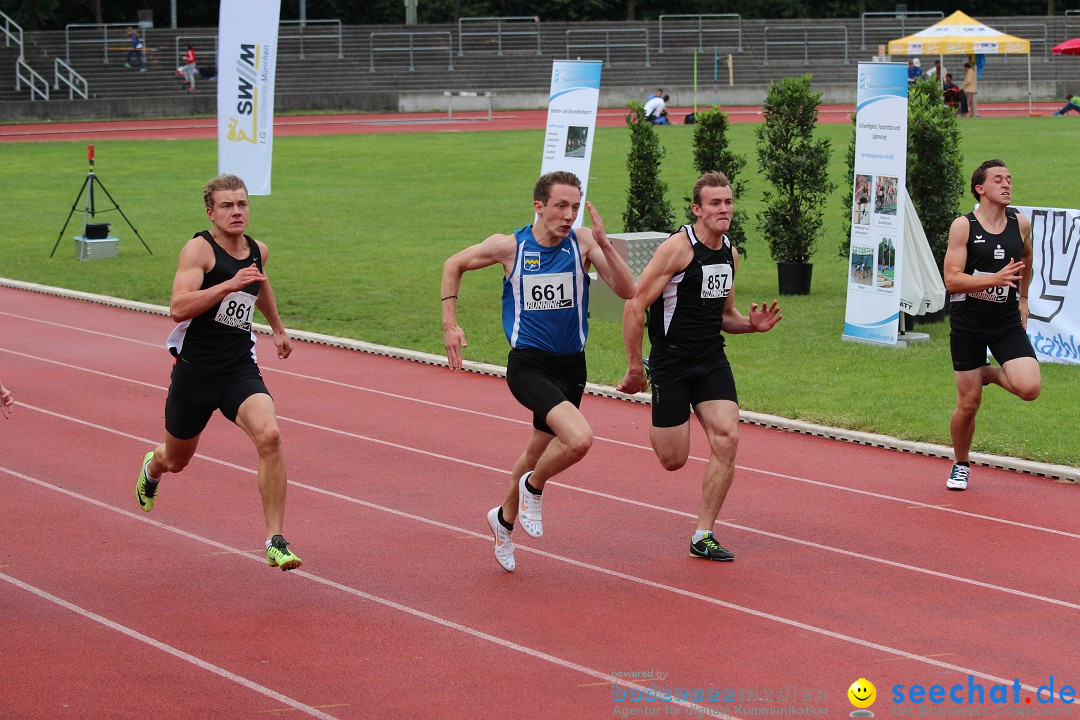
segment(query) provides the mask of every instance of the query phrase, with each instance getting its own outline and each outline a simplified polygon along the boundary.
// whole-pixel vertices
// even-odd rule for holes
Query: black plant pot
[[[810,294],[812,272],[813,265],[808,263],[787,263],[777,262],[778,278],[779,295],[806,295]]]

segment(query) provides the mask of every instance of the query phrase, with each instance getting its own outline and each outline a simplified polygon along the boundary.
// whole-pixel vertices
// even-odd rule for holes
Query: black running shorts
[[[995,332],[983,334],[953,331],[950,336],[950,346],[954,370],[959,371],[977,370],[987,364],[986,355],[988,349],[998,363],[1003,365],[1010,360],[1022,357],[1036,358],[1036,354],[1022,325],[1011,323]]]
[[[215,410],[220,410],[225,417],[235,423],[238,411],[242,403],[249,397],[256,394],[269,394],[257,366],[253,363],[232,371],[222,372],[209,372],[198,369],[182,359],[177,359],[172,370],[172,379],[165,407],[166,430],[176,438],[184,440],[194,438],[203,431]]]
[[[516,348],[510,350],[507,363],[507,384],[514,397],[525,407],[533,412],[533,427],[543,432],[555,434],[546,422],[546,417],[551,410],[562,402],[569,401],[576,407],[580,406],[586,383],[587,370],[584,352],[572,355],[560,355],[529,348]]]
[[[738,403],[736,387],[730,363],[722,349],[699,360],[689,360],[655,347],[649,357],[650,381],[652,392],[652,426],[657,427],[676,427],[688,422],[693,405],[712,400],[727,400]]]

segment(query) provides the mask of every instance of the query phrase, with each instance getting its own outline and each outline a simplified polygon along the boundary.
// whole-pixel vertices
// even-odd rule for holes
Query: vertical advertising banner
[[[244,180],[251,195],[268,195],[271,191],[271,176],[274,110],[274,93],[280,0],[221,0],[220,8],[218,50],[218,173],[233,173]]]
[[[1080,210],[1075,209],[1022,206],[1012,206],[1031,220],[1033,255],[1030,285],[1028,289],[1029,316],[1026,330],[1039,361],[1080,365],[1080,241]]]
[[[574,228],[581,227],[586,212],[584,208],[595,129],[602,63],[587,61],[555,61],[553,65],[547,123],[540,175],[555,171],[572,171],[582,183],[582,209],[574,223]]]
[[[843,337],[895,346],[897,341],[900,303],[900,287],[903,257],[906,193],[907,112],[908,92],[906,63],[859,63],[856,120],[855,170],[853,181],[851,246],[849,260],[847,302]]]

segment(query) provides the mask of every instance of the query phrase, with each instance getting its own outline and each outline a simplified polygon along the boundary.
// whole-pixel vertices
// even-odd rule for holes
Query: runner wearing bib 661
[[[949,422],[955,461],[946,484],[948,490],[967,490],[970,471],[969,454],[984,386],[993,383],[1026,401],[1036,400],[1041,390],[1041,370],[1026,332],[1032,256],[1031,225],[1027,217],[1008,207],[1011,201],[1011,175],[1002,160],[987,160],[974,171],[971,182],[971,191],[979,205],[975,211],[954,220],[950,228],[947,252],[944,261],[944,281],[951,298],[951,350],[957,393],[957,404]],[[1000,365],[995,367],[986,362],[987,349]]]
[[[170,303],[171,316],[178,323],[166,343],[175,360],[165,410],[165,442],[145,456],[137,481],[136,496],[142,510],[149,512],[154,508],[159,482],[164,473],[181,473],[196,452],[201,434],[216,409],[245,431],[259,453],[258,482],[266,525],[266,552],[269,566],[290,570],[301,566],[301,559],[289,550],[282,535],[287,477],[274,404],[256,363],[252,318],[257,307],[271,327],[279,359],[289,357],[293,346],[279,317],[271,285],[263,270],[268,259],[268,246],[245,235],[249,218],[248,195],[244,182],[236,175],[223,175],[210,181],[204,189],[204,200],[211,230],[197,233],[181,250]]]
[[[509,490],[502,504],[489,511],[487,520],[495,539],[494,553],[497,561],[507,572],[516,569],[511,532],[518,517],[526,533],[535,538],[542,536],[541,495],[547,480],[582,459],[591,446],[593,434],[579,407],[586,383],[585,343],[588,331],[588,294],[590,265],[621,299],[633,296],[634,284],[631,269],[612,246],[605,233],[602,220],[591,203],[586,203],[593,228],[572,229],[581,207],[581,183],[573,173],[559,171],[543,175],[534,186],[535,223],[509,234],[497,234],[450,257],[444,265],[441,296],[445,347],[451,370],[461,369],[465,336],[455,316],[462,273],[498,264],[504,267],[502,313],[504,330],[511,347],[507,363],[507,383],[514,397],[533,413],[533,430],[525,450],[514,465]]]

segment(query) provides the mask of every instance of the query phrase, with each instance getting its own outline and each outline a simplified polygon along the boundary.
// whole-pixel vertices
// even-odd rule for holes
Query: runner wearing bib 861
[[[947,252],[944,261],[944,281],[951,298],[951,350],[957,393],[957,404],[949,422],[955,461],[946,485],[949,490],[966,490],[970,473],[969,454],[984,386],[993,383],[1026,401],[1036,400],[1041,390],[1041,370],[1026,332],[1032,251],[1030,219],[1007,207],[1011,201],[1011,175],[1002,160],[987,160],[974,171],[971,182],[971,191],[979,205],[975,211],[954,220],[950,228]],[[990,366],[986,359],[988,349],[1001,367]]]
[[[244,182],[236,175],[222,175],[205,185],[204,199],[211,229],[196,234],[181,250],[170,303],[171,316],[178,323],[166,343],[175,360],[165,410],[166,441],[145,456],[137,481],[136,498],[145,513],[154,509],[159,482],[164,472],[181,473],[196,452],[201,434],[216,409],[250,436],[259,454],[258,482],[267,530],[266,548],[268,565],[288,570],[301,566],[301,559],[291,552],[281,534],[284,516],[287,476],[274,404],[256,363],[252,325],[254,309],[258,309],[271,327],[279,358],[288,358],[293,347],[279,317],[271,285],[263,270],[268,259],[268,247],[244,234],[249,220],[248,194]]]
[[[533,413],[533,430],[525,450],[514,465],[509,489],[502,505],[488,512],[488,523],[495,538],[495,558],[506,571],[513,571],[516,566],[511,532],[518,517],[526,533],[535,538],[542,536],[541,495],[547,480],[582,459],[592,444],[592,430],[579,408],[586,381],[585,343],[588,331],[588,291],[590,266],[623,299],[633,296],[633,275],[625,260],[615,251],[605,233],[602,220],[591,203],[586,203],[593,228],[572,229],[581,207],[581,183],[573,173],[559,171],[543,175],[534,186],[535,223],[509,234],[497,234],[450,257],[444,265],[441,296],[445,347],[451,370],[461,369],[465,336],[455,317],[461,278],[465,272],[499,264],[504,267],[502,311],[504,330],[511,347],[507,363],[507,383],[514,397]]]

